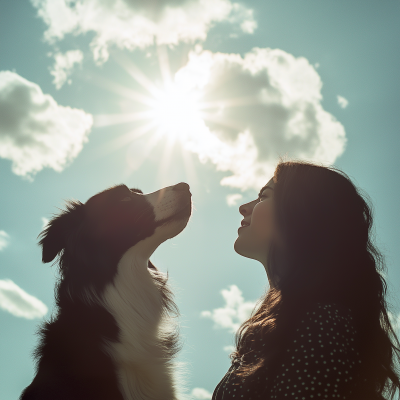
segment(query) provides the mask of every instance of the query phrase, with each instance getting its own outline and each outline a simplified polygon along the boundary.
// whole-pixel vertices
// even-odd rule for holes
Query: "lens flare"
[[[244,153],[241,137],[245,139],[249,136],[239,136],[238,143],[233,144],[227,144],[211,131],[206,121],[210,122],[215,126],[225,126],[240,131],[244,129],[233,121],[227,120],[224,116],[223,109],[230,107],[237,107],[255,100],[246,98],[212,99],[204,89],[208,81],[210,73],[210,66],[206,59],[200,58],[195,58],[188,63],[186,67],[182,67],[173,75],[170,70],[167,49],[163,47],[158,47],[159,65],[162,79],[160,84],[137,67],[130,58],[120,53],[114,55],[116,61],[144,90],[133,89],[128,85],[123,85],[108,81],[103,77],[92,80],[99,85],[118,94],[125,99],[123,104],[125,113],[115,114],[103,114],[95,116],[95,126],[102,127],[120,124],[130,124],[131,128],[127,133],[115,138],[98,152],[100,156],[125,146],[129,146],[143,135],[149,136],[143,153],[129,164],[128,173],[138,169],[158,143],[162,142],[164,147],[159,162],[159,172],[162,177],[168,176],[168,171],[174,149],[180,147],[186,171],[192,175],[191,179],[196,179],[191,159],[188,153],[196,153],[203,164],[208,160],[214,162],[218,161],[220,165],[220,170],[227,170],[226,161],[232,158],[233,153]]]
[[[154,102],[151,113],[153,119],[158,128],[165,134],[184,140],[193,130],[197,126],[201,120],[198,94],[194,91],[189,91],[184,87],[175,83],[170,83],[164,90],[157,93],[154,97]]]

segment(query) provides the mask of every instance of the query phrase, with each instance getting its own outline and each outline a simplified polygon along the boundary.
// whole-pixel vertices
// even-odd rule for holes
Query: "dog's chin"
[[[178,235],[184,230],[187,225],[191,215],[191,203],[185,207],[169,218],[161,223],[160,228],[165,231],[166,235],[166,239],[164,240],[170,239]]]

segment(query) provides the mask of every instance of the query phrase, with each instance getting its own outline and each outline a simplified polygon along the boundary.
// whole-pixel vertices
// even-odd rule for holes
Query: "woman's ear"
[[[39,244],[42,248],[42,261],[45,263],[51,262],[66,246],[67,237],[77,229],[84,219],[84,204],[78,201],[68,201],[66,205],[66,209],[52,219],[50,221],[44,230],[39,235],[40,239]]]

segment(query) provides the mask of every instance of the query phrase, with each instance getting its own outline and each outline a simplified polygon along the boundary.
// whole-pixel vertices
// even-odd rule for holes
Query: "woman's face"
[[[243,216],[242,225],[238,231],[238,237],[234,245],[235,251],[242,256],[260,261],[267,270],[268,249],[275,231],[274,214],[274,183],[272,178],[261,191],[258,199],[243,205],[239,207],[239,211]]]

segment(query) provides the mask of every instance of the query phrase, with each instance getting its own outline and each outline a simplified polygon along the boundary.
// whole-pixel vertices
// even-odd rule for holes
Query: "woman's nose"
[[[245,217],[250,214],[251,214],[252,210],[251,204],[249,203],[248,203],[240,206],[239,209],[240,214],[244,216]]]
[[[244,204],[239,207],[239,213],[245,217],[252,214],[253,210],[255,206],[258,202],[258,200],[254,200],[254,201]]]

